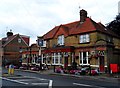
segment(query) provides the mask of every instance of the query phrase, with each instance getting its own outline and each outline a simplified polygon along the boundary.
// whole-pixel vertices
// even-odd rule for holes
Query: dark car
[[[80,72],[79,71],[80,75],[94,75],[92,76],[97,75],[98,75],[98,70],[92,68],[92,69],[89,68],[91,67],[86,67],[82,68]],[[91,71],[91,74],[90,72]]]
[[[80,75],[85,75],[89,73],[90,72],[90,68],[89,67],[85,67],[80,69],[82,70],[78,73],[80,73]]]
[[[27,70],[27,68],[28,68],[26,64],[23,64],[19,69],[23,70]]]
[[[40,69],[39,65],[36,65],[32,67],[31,66],[30,70],[35,71],[39,71],[39,67]]]
[[[14,66],[14,69],[19,69],[19,66]]]

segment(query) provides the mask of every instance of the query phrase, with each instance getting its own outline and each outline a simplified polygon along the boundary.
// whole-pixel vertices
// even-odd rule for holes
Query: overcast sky
[[[0,38],[6,37],[6,32],[12,29],[13,33],[15,34],[20,33],[18,34],[30,36],[31,42],[31,43],[35,43],[37,38],[37,36],[41,36],[46,33],[54,27],[60,25],[60,24],[64,24],[72,22],[77,21],[80,19],[79,12],[80,9],[84,9],[87,10],[89,18],[91,15],[91,17],[94,21],[99,22],[101,21],[104,24],[108,23],[113,20],[118,13],[118,1],[120,0],[0,0],[0,30],[1,30],[0,34]]]

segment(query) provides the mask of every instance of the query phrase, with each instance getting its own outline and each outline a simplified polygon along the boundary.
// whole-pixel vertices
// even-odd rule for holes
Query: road
[[[52,74],[41,74],[28,72],[24,72],[19,70],[14,72],[16,73],[14,74],[17,74],[17,76],[4,76],[2,79],[2,85],[3,87],[1,88],[14,88],[18,87],[23,88],[59,88],[63,87],[68,88],[66,87],[71,88],[120,88],[119,81],[117,80],[113,81],[115,80],[109,79],[109,81],[107,81],[103,79],[91,78],[84,76],[76,77],[68,76],[64,76]],[[8,71],[4,69],[3,72],[4,73],[5,73]]]

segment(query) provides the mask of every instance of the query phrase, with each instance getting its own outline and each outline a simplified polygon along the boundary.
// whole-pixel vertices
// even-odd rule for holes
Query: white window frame
[[[57,41],[58,45],[64,45],[64,35],[60,35],[59,37],[58,35],[58,43]]]
[[[52,64],[55,65],[62,65],[62,55],[59,53],[53,53],[52,56]],[[57,59],[57,64],[56,62]]]
[[[45,54],[42,54],[42,64],[45,64],[46,62],[47,61],[43,59],[47,59],[46,58]],[[45,62],[44,63],[44,61],[45,61]]]
[[[90,42],[90,35],[88,34],[82,34],[84,35],[80,35],[79,39],[79,43],[86,43]]]
[[[89,59],[88,58],[89,52],[87,50],[86,54],[86,58],[85,56],[86,60],[86,63],[83,63],[83,57],[84,59],[83,54],[83,52],[80,52],[80,56],[79,54],[80,57],[80,61],[79,59],[80,62],[81,60],[80,65],[91,65],[89,63]]]
[[[46,47],[46,41],[43,41],[43,46],[41,47]]]

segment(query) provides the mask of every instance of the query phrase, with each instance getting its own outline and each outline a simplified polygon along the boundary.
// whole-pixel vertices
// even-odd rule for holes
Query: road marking
[[[53,80],[49,80],[49,88],[53,88],[52,87]]]
[[[92,87],[99,88],[106,88],[104,87],[97,86],[85,84],[75,83],[73,83],[73,85],[83,86],[87,87],[91,87],[94,88]]]
[[[29,81],[34,79],[18,79],[16,80],[23,81]]]
[[[14,80],[6,78],[1,78],[8,81],[16,82],[22,84],[28,85],[28,83],[17,81],[19,80]]]
[[[48,85],[48,83],[30,83],[33,85]]]
[[[41,80],[47,80],[49,79],[45,79],[36,77],[25,76],[23,77],[33,78]]]

